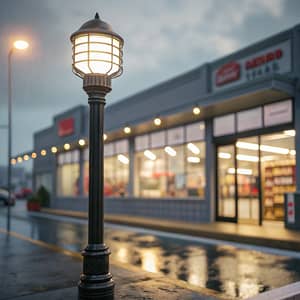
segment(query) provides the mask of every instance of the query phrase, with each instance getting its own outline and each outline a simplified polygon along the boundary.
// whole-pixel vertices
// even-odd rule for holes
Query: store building
[[[299,82],[300,72],[300,25],[220,59],[203,65],[187,73],[127,98],[106,107],[105,132],[105,209],[107,213],[133,215],[191,222],[229,221],[242,223],[261,224],[270,221],[282,222],[285,216],[284,207],[284,193],[300,190],[300,137],[296,133],[300,128],[300,102]],[[78,106],[55,117],[52,126],[34,134],[34,184],[36,189],[42,184],[52,193],[51,207],[72,210],[86,210],[88,205],[88,106]]]

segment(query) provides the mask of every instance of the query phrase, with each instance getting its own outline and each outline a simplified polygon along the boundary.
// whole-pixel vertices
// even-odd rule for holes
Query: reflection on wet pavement
[[[273,288],[285,285],[300,280],[300,260],[293,258],[269,254],[252,250],[240,249],[227,245],[210,245],[198,242],[194,242],[168,237],[156,236],[151,234],[135,232],[127,227],[123,228],[107,225],[105,232],[105,241],[111,250],[113,259],[140,267],[146,271],[163,274],[169,277],[183,280],[195,285],[212,289],[223,292],[227,296],[243,299]],[[65,218],[50,219],[32,216],[28,218],[15,216],[12,221],[12,230],[27,236],[60,246],[73,251],[80,251],[86,244],[87,226],[85,221],[68,222]],[[0,207],[0,227],[5,227],[5,213]]]

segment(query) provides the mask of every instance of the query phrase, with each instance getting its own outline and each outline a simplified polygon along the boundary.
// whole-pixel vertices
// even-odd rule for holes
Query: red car
[[[20,199],[21,198],[26,198],[31,195],[32,195],[32,190],[29,188],[21,188],[21,190],[19,190],[19,191],[15,193],[16,198]]]

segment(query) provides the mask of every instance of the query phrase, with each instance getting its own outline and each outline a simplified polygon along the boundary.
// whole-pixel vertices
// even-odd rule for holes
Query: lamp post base
[[[83,257],[83,272],[80,277],[80,280],[78,284],[79,293],[78,296],[78,300],[114,300],[114,283],[112,279],[112,276],[109,272],[109,257],[110,253],[109,249],[106,245],[102,244],[89,244],[82,253]]]

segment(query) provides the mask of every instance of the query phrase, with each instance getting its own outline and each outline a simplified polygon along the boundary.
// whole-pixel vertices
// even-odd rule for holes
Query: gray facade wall
[[[178,220],[188,222],[209,222],[210,220],[209,214],[206,213],[209,211],[209,202],[204,200],[184,199],[151,199],[143,198],[143,199],[127,197],[117,198],[108,197],[110,198],[105,198],[104,209],[106,214],[120,214],[161,219],[168,220]],[[58,209],[78,211],[88,211],[88,199],[85,197],[71,198],[61,198],[59,196],[51,206]]]
[[[296,131],[300,132],[300,87],[299,83],[300,67],[300,25],[281,33],[245,48],[235,53],[199,67],[194,70],[132,96],[114,104],[106,106],[105,114],[105,132],[112,132],[127,125],[134,126],[152,119],[157,116],[165,116],[175,114],[189,109],[198,103],[203,111],[200,118],[205,118],[206,126],[206,188],[204,200],[179,199],[138,199],[133,197],[119,198],[105,198],[105,212],[111,214],[123,214],[195,222],[206,222],[215,220],[216,178],[216,152],[213,136],[213,117],[228,112],[235,112],[273,101],[279,100],[286,95],[294,96],[295,109],[294,124]],[[213,93],[212,84],[212,72],[224,64],[247,56],[287,40],[291,40],[291,53],[292,67],[291,72],[279,75],[273,75],[257,80],[245,83]],[[78,106],[55,117],[53,126],[34,135],[34,145],[35,149],[77,141],[80,137],[88,137],[88,106]],[[87,211],[88,201],[86,197],[68,198],[54,197],[51,204],[52,208]],[[36,159],[34,163],[34,174],[41,172],[49,171],[53,173],[53,178],[56,178],[56,163],[55,156],[47,156],[47,158]],[[57,134],[57,125],[59,120],[74,116],[76,127],[74,134],[61,138]],[[296,157],[297,189],[300,189],[300,133],[296,138],[296,146],[297,152]],[[134,171],[134,140],[131,136],[130,143],[130,170]],[[133,172],[131,172],[129,183],[129,192],[133,195]],[[263,92],[274,91],[272,100],[267,98]],[[258,91],[262,93],[260,97],[255,98]]]
[[[133,125],[150,120],[154,117],[159,115],[162,116],[177,112],[182,110],[186,107],[190,107],[196,105],[202,96],[207,95],[208,89],[206,78],[208,77],[208,69],[206,64],[194,70],[149,89],[135,95],[127,98],[117,103],[107,106],[106,111],[105,130],[110,131],[124,127],[128,124]]]

